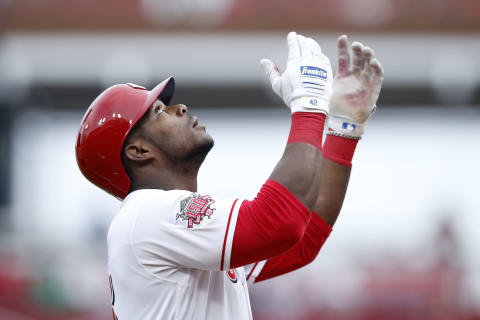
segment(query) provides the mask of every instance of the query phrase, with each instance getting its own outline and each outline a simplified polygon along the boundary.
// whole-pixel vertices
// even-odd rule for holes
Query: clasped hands
[[[312,112],[323,113],[329,116],[328,125],[331,130],[343,136],[358,139],[363,135],[367,121],[376,109],[376,102],[381,90],[384,72],[372,49],[363,45],[359,42],[354,42],[350,46],[346,34],[338,37],[338,71],[334,78],[329,58],[322,51],[318,43],[310,38],[290,32],[287,37],[288,55],[286,69],[282,74],[276,65],[270,59],[262,59],[260,63],[272,86],[273,91],[278,95],[291,110],[291,112]]]

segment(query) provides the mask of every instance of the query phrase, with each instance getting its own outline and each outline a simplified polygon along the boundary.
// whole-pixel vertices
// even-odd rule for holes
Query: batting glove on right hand
[[[380,94],[384,73],[382,66],[375,57],[374,52],[368,47],[364,47],[360,42],[354,42],[351,46],[351,54],[349,46],[347,36],[344,35],[338,38],[338,46],[339,62],[338,71],[333,82],[333,94],[330,106],[330,115],[328,123],[329,128],[335,133],[356,139],[360,138],[364,132],[367,120],[374,112],[376,108],[376,102]]]
[[[327,56],[323,54],[319,45],[313,39],[298,35],[294,32],[290,32],[287,37],[288,53],[287,67],[284,73],[280,74],[277,66],[270,59],[262,59],[260,62],[265,73],[269,79],[274,92],[283,99],[286,105],[290,108],[292,113],[300,111],[307,112],[314,112],[328,114],[328,109],[332,93],[332,83],[333,77],[330,62]]]

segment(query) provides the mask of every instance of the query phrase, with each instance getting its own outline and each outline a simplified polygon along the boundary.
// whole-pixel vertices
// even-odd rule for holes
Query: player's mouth
[[[198,121],[198,119],[195,115],[193,118],[193,122],[192,127],[193,129],[197,129],[206,131],[206,130],[205,126],[199,124]]]

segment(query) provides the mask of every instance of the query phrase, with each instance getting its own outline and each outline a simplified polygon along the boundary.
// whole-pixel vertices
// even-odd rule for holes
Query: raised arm
[[[281,97],[292,113],[292,122],[290,134],[284,153],[270,177],[284,186],[298,199],[311,210],[315,203],[315,198],[308,195],[314,180],[315,167],[318,155],[317,151],[321,148],[322,141],[323,125],[328,111],[328,107],[332,92],[331,86],[333,77],[329,59],[323,54],[319,45],[311,39],[292,32],[287,35],[288,51],[287,69],[281,74],[275,64],[267,59],[262,59],[261,64],[271,83],[273,90]]]
[[[290,133],[284,153],[267,181],[254,200],[243,202],[239,212],[233,243],[231,265],[235,267],[273,257],[289,249],[302,239],[311,217],[311,211],[314,207],[316,200],[309,192],[314,181],[317,161],[319,156],[318,151],[321,147],[324,124],[332,92],[331,86],[333,77],[329,60],[321,51],[320,46],[313,40],[292,32],[287,35],[288,51],[288,58],[286,71],[281,74],[273,62],[267,59],[262,59],[261,64],[271,83],[273,89],[291,110],[292,118]]]
[[[375,109],[375,104],[379,94],[383,77],[383,70],[381,66],[376,60],[372,50],[359,43],[354,43],[350,50],[346,36],[342,36],[338,39],[339,61],[339,69],[333,85],[333,97],[330,105],[329,130],[323,149],[317,148],[315,177],[307,198],[314,197],[315,201],[312,218],[301,241],[287,251],[262,263],[257,263],[249,266],[248,280],[257,282],[272,278],[300,268],[314,260],[329,235],[341,209],[347,188],[352,164],[351,163],[356,146],[364,131],[367,120]]]
[[[315,182],[311,190],[317,194],[313,211],[321,217],[332,227],[335,222],[341,209],[347,188],[351,169],[351,162],[357,143],[361,138],[364,132],[368,118],[372,115],[376,108],[376,102],[380,92],[383,79],[383,68],[376,58],[372,49],[356,42],[349,46],[347,36],[343,35],[338,40],[338,54],[339,58],[338,71],[333,83],[333,94],[330,106],[330,114],[328,122],[329,129],[323,149],[323,159],[317,156],[318,161]]]

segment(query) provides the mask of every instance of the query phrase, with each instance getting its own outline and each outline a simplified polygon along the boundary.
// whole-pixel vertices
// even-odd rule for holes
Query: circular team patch
[[[227,273],[227,277],[234,283],[237,283],[238,279],[236,273],[234,269],[230,269]]]

